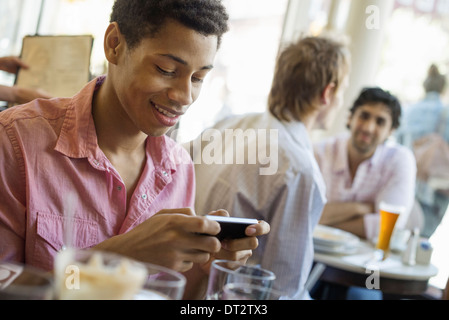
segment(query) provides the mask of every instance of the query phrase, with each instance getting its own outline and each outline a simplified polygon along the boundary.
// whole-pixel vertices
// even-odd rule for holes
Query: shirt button
[[[147,199],[147,195],[146,194],[142,194],[141,197],[142,199],[146,200]]]
[[[122,190],[122,187],[121,186],[117,186],[117,190],[120,191]]]
[[[166,178],[168,175],[169,174],[165,171],[162,171],[162,173]]]

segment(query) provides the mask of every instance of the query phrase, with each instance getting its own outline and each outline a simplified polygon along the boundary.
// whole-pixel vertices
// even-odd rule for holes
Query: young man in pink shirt
[[[104,48],[109,67],[107,76],[94,79],[72,98],[61,98],[49,100],[36,100],[0,113],[0,229],[0,260],[17,261],[52,271],[54,255],[65,246],[92,248],[119,253],[142,261],[159,264],[187,274],[186,298],[202,296],[194,286],[206,279],[208,267],[212,259],[218,258],[246,261],[258,244],[256,236],[268,233],[270,227],[264,222],[246,228],[247,238],[220,243],[215,236],[221,230],[218,223],[196,215],[193,211],[195,194],[194,170],[189,155],[178,145],[165,135],[198,97],[203,80],[213,67],[214,57],[219,47],[222,34],[227,31],[227,13],[219,0],[157,1],[117,0],[114,4],[110,23],[104,36]],[[63,227],[68,220],[72,226],[72,243],[64,243]],[[228,214],[221,210],[214,214]],[[75,195],[77,202],[69,201]]]

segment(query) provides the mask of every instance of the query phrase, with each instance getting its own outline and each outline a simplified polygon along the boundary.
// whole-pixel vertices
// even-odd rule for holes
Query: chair
[[[405,228],[409,230],[413,230],[418,227],[420,231],[422,231],[424,226],[424,215],[423,211],[419,203],[415,198],[414,204],[411,211]]]

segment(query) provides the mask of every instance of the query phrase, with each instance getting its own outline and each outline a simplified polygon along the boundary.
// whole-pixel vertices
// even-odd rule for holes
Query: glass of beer
[[[381,202],[379,207],[380,211],[380,225],[378,239],[376,247],[376,255],[380,255],[379,260],[385,260],[388,256],[390,249],[390,240],[394,230],[397,220],[401,213],[405,212],[405,207],[401,206],[393,205],[383,202]]]

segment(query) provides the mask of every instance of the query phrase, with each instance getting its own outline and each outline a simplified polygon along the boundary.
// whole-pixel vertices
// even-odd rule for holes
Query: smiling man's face
[[[139,45],[131,50],[125,48],[115,63],[112,75],[118,104],[132,123],[141,131],[151,136],[159,136],[164,134],[178,122],[180,117],[186,112],[188,108],[199,96],[203,80],[212,68],[217,50],[217,36],[205,36],[173,20],[167,20],[164,25],[154,37],[143,39]]]
[[[393,133],[392,122],[392,116],[388,107],[382,103],[373,103],[371,104],[366,104],[359,107],[349,119],[349,125],[351,132],[351,145],[357,152],[363,155],[373,155],[378,145],[386,141],[386,139]]]

